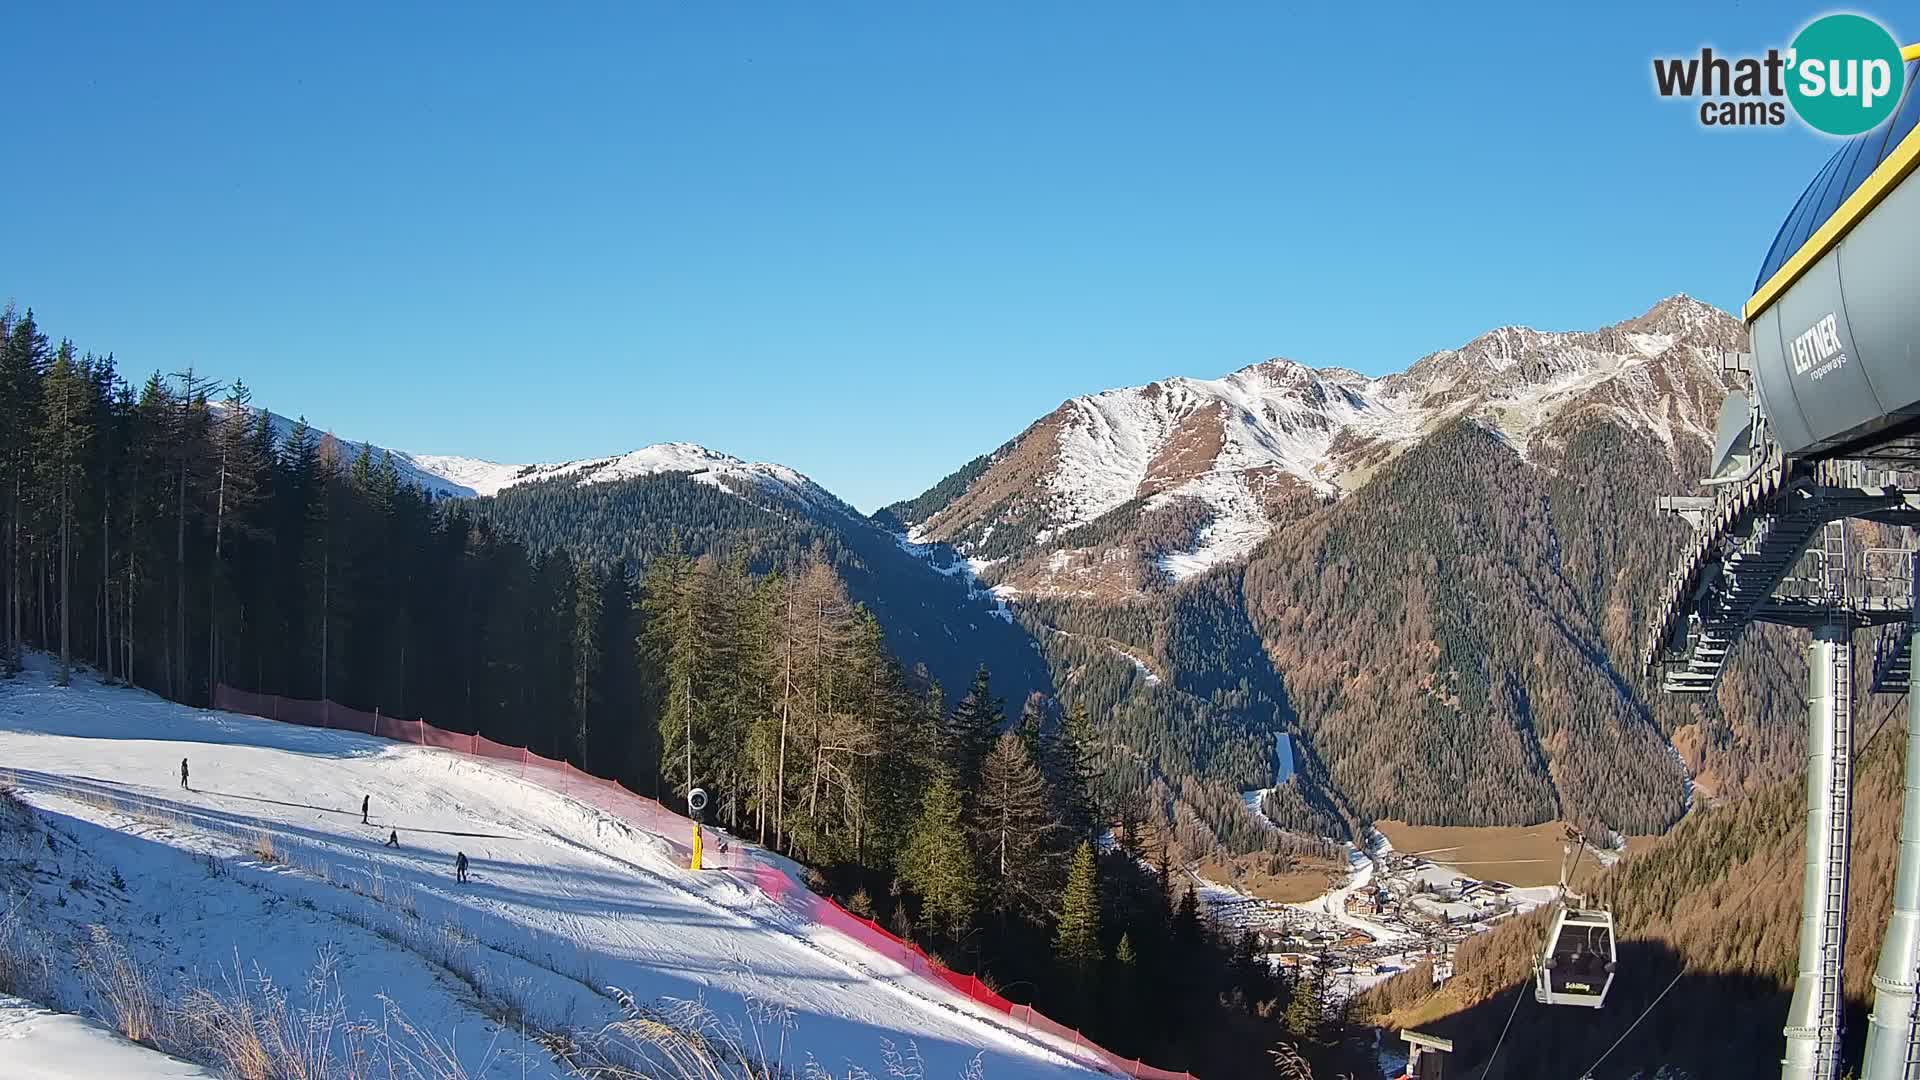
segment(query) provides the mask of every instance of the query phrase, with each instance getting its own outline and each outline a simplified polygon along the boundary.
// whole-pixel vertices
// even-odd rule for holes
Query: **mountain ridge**
[[[1212,379],[1178,377],[1071,398],[993,452],[916,498],[886,508],[918,540],[945,541],[969,555],[996,562],[1014,559],[997,580],[1013,591],[1057,594],[1081,591],[1058,567],[1017,566],[1018,557],[1035,549],[1064,550],[1059,538],[1139,501],[1148,516],[1185,517],[1190,545],[1157,553],[1159,576],[1173,583],[1222,563],[1242,561],[1283,521],[1363,487],[1379,468],[1455,419],[1468,419],[1495,433],[1526,457],[1560,437],[1572,415],[1592,411],[1651,434],[1677,455],[1677,440],[1708,442],[1724,385],[1718,375],[1718,352],[1739,346],[1743,334],[1733,316],[1679,293],[1640,314],[1594,331],[1543,331],[1517,326],[1495,327],[1458,347],[1425,354],[1400,372],[1371,377],[1340,367],[1316,368],[1274,357]],[[1152,586],[1151,573],[1134,588]]]

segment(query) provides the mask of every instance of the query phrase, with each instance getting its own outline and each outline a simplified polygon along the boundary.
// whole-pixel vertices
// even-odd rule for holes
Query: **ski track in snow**
[[[542,1021],[592,1028],[619,1015],[603,988],[621,986],[643,1002],[696,999],[744,1025],[756,1003],[789,1012],[795,1027],[785,1035],[790,1068],[812,1053],[828,1069],[879,1065],[882,1039],[917,1044],[934,1078],[958,1075],[978,1052],[990,1077],[1063,1077],[1090,1072],[1072,1048],[1012,1028],[1009,1021],[776,903],[728,872],[689,873],[666,841],[490,764],[431,749],[175,705],[139,691],[104,687],[81,675],[71,689],[53,688],[41,657],[33,672],[0,688],[0,769],[57,830],[83,839],[80,847],[124,875],[125,891],[97,885],[101,908],[74,903],[74,917],[107,923],[155,968],[203,975],[258,963],[282,986],[299,987],[323,945],[334,942],[344,959],[341,982],[355,1014],[378,1016],[377,992],[389,993],[426,1030],[446,1034],[486,1076],[554,1075],[541,1048],[493,1026],[460,985],[412,950],[352,924],[403,918],[363,893],[407,898],[428,938],[444,933],[467,943],[499,985],[520,986]],[[271,837],[283,863],[261,866],[249,853],[258,835]],[[471,859],[472,884],[455,885],[450,866],[457,850]],[[362,826],[357,811],[362,794],[372,796],[372,824]],[[194,790],[180,791],[177,770],[187,756]],[[210,877],[202,859],[210,854],[232,870]],[[382,846],[389,828],[401,834],[398,850]],[[311,869],[325,864],[332,884]]]

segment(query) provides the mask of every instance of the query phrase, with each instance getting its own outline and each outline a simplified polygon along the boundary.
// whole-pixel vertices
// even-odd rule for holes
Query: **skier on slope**
[[[457,882],[464,884],[468,882],[468,857],[462,852],[457,852],[455,866]]]
[[[183,757],[180,767],[180,785],[182,789],[190,790],[189,783],[189,770],[187,758]]]
[[[369,824],[370,795],[363,795],[362,814],[363,824]]]
[[[397,836],[397,830],[392,830],[384,846],[397,848],[399,844]]]

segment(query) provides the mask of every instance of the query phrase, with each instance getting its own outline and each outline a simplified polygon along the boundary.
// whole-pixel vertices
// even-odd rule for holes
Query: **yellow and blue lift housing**
[[[1777,233],[1743,313],[1751,338],[1754,384],[1774,438],[1785,455],[1807,457],[1842,456],[1859,447],[1906,435],[1920,420],[1920,216],[1920,184],[1905,183],[1920,164],[1920,44],[1906,48],[1906,90],[1889,123],[1845,142],[1809,185]]]
[[[1752,354],[1728,356],[1730,372],[1746,371],[1756,403],[1737,391],[1727,396],[1703,495],[1667,497],[1660,504],[1693,526],[1649,625],[1646,667],[1669,693],[1712,694],[1735,645],[1755,622],[1808,629],[1807,791],[1801,915],[1795,986],[1784,1024],[1783,1080],[1836,1080],[1843,1070],[1844,965],[1850,856],[1854,634],[1872,626],[1885,629],[1874,663],[1874,691],[1904,694],[1920,677],[1920,562],[1910,545],[1863,549],[1852,519],[1920,529],[1920,179],[1920,46],[1907,47],[1906,90],[1888,122],[1843,144],[1810,183],[1775,235],[1743,312]],[[1916,1080],[1920,1069],[1920,694],[1907,694],[1906,791],[1891,914],[1873,980],[1873,1008],[1857,1073],[1864,1080]]]

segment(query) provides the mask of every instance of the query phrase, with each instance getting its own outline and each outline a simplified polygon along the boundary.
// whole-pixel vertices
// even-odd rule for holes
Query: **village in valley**
[[[1317,897],[1293,902],[1263,898],[1209,879],[1199,870],[1187,871],[1202,906],[1217,926],[1255,931],[1262,954],[1277,969],[1310,965],[1330,979],[1329,987],[1342,996],[1356,993],[1430,959],[1436,983],[1451,977],[1453,951],[1461,941],[1557,898],[1560,824],[1550,823],[1524,829],[1451,831],[1476,834],[1479,842],[1402,851],[1379,827],[1367,830],[1365,851],[1350,842],[1342,847],[1348,861],[1344,879]],[[1388,831],[1425,844],[1433,831],[1382,823]],[[1621,852],[1588,848],[1581,854],[1596,865],[1609,865]]]

